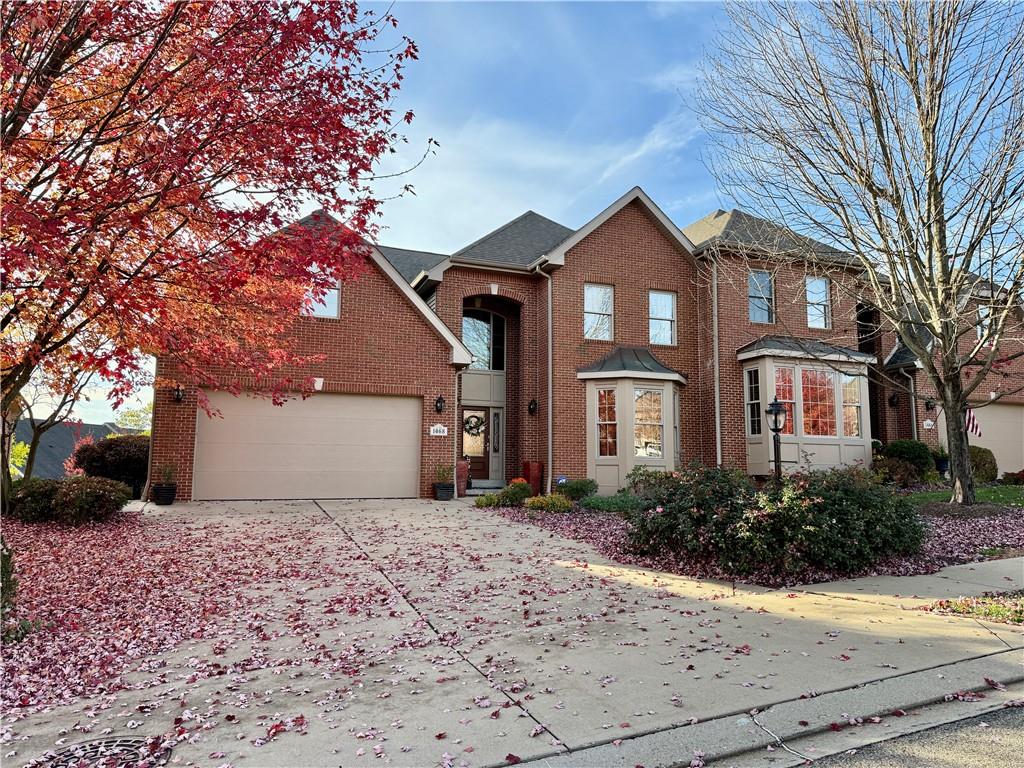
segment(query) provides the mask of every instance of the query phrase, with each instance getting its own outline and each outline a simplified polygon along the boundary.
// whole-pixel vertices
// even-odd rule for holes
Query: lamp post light
[[[773,434],[773,444],[775,467],[775,478],[777,484],[781,484],[781,438],[780,434],[785,425],[787,414],[787,410],[785,406],[779,402],[776,396],[768,407],[765,412],[768,418],[768,424],[770,429]]]

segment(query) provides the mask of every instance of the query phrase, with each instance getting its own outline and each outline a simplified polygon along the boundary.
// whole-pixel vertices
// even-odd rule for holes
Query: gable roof
[[[639,186],[635,186],[583,226],[569,236],[544,255],[546,262],[553,265],[563,265],[565,256],[567,252],[626,206],[635,201],[641,204],[651,216],[658,228],[685,253],[692,257],[695,252],[693,244],[684,232],[680,230]]]
[[[645,378],[674,380],[685,384],[687,380],[686,376],[662,364],[646,347],[630,346],[617,346],[607,354],[595,362],[577,369],[577,378],[583,379],[594,378]]]
[[[65,476],[64,463],[72,454],[78,439],[89,436],[98,441],[112,434],[136,434],[138,430],[122,428],[111,422],[98,424],[59,422],[46,431],[43,435],[38,446],[33,467],[33,477],[59,479]],[[17,421],[15,432],[15,439],[27,443],[32,439],[32,421],[26,417]]]
[[[407,282],[411,283],[419,274],[448,257],[444,254],[378,245],[377,248],[382,254],[398,271]]]
[[[573,230],[530,210],[461,249],[452,255],[452,260],[458,262],[490,263],[526,267],[530,265],[552,248],[573,234]]]
[[[696,252],[703,253],[714,247],[725,249],[754,250],[777,256],[784,255],[811,257],[817,260],[848,265],[857,264],[856,259],[851,255],[808,237],[803,236],[786,227],[737,209],[726,212],[720,209],[683,228],[683,232],[696,244]]]
[[[737,360],[744,360],[767,356],[790,357],[868,363],[876,362],[876,356],[858,350],[829,343],[818,339],[773,335],[766,335],[737,349]]]

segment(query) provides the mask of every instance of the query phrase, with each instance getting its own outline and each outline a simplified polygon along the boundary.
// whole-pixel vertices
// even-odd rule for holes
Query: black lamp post
[[[787,414],[787,410],[785,406],[779,402],[776,396],[768,407],[765,412],[768,417],[768,424],[770,429],[773,434],[773,445],[775,465],[775,478],[777,484],[781,484],[781,438],[780,434],[785,425]]]

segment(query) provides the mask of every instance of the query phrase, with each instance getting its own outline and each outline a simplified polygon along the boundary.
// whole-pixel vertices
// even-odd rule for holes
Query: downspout
[[[911,434],[914,441],[918,441],[918,427],[916,409],[916,390],[914,377],[904,369],[902,371],[903,375],[907,377],[909,384],[910,412],[911,424]]]
[[[721,422],[721,398],[720,375],[718,287],[718,274],[717,265],[713,260],[711,265],[712,283],[712,289],[713,363],[714,399],[715,426],[716,466],[723,466],[723,456]]]
[[[547,284],[547,386],[547,465],[545,493],[550,495],[552,486],[553,458],[553,316],[552,301],[553,295],[551,275],[542,269],[539,263],[534,270],[545,277]]]

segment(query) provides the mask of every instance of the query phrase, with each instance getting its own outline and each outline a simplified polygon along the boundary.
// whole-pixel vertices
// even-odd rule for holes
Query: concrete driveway
[[[145,510],[153,521],[214,522],[245,530],[271,521],[277,532],[300,531],[316,540],[290,577],[257,586],[251,606],[208,636],[141,663],[123,679],[128,689],[33,714],[12,724],[3,754],[22,765],[50,750],[100,737],[174,735],[174,762],[216,766],[486,765],[545,760],[551,765],[670,765],[780,746],[778,741],[831,730],[830,724],[924,705],[960,689],[985,688],[984,676],[1010,684],[1010,692],[990,691],[984,707],[1014,695],[1022,674],[1022,632],[1004,626],[907,610],[929,598],[1024,587],[1021,558],[949,569],[940,576],[868,580],[783,591],[699,581],[620,566],[602,559],[588,546],[454,502],[364,501],[194,503]]]

